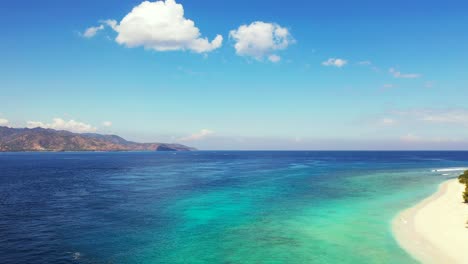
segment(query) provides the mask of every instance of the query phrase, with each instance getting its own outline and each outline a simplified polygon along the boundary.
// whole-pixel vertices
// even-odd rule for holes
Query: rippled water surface
[[[211,152],[163,153],[0,153],[0,263],[413,263],[412,259],[397,245],[392,236],[390,226],[391,219],[400,211],[432,193],[443,180],[457,175],[458,171],[431,171],[439,168],[468,167],[468,152]]]

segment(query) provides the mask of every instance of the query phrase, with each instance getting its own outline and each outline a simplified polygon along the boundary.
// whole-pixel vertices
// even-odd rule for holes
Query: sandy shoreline
[[[468,263],[468,230],[467,226],[468,216],[468,205],[463,203],[461,195],[464,190],[464,186],[455,179],[443,183],[435,194],[415,206],[400,213],[393,221],[392,225],[394,234],[400,246],[413,256],[414,258],[423,263]]]

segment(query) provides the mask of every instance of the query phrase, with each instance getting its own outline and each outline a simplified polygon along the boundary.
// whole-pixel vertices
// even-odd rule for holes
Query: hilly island
[[[62,130],[46,129],[38,127],[30,129],[28,128],[20,128],[0,127],[0,152],[42,151],[133,151],[192,151],[196,149],[180,144],[156,143],[139,143],[125,140],[125,139],[116,135],[106,135],[90,133],[85,133],[81,134]]]

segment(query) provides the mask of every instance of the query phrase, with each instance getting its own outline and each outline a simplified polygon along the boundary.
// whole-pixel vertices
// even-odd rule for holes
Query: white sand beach
[[[393,231],[396,238],[401,247],[411,254],[414,258],[423,263],[452,263],[450,264],[461,263],[468,264],[468,205],[463,203],[462,198],[462,194],[464,190],[464,185],[459,183],[457,179],[446,181],[441,185],[438,192],[415,206],[404,211],[397,216],[393,222]]]

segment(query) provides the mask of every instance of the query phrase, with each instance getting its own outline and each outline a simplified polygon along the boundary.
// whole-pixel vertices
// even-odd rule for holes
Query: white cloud
[[[395,125],[398,122],[394,119],[390,118],[386,117],[388,118],[382,118],[380,122],[382,125],[389,126]]]
[[[462,140],[455,138],[432,137],[424,137],[418,136],[410,133],[401,137],[400,136],[400,140],[407,143],[425,143],[423,144],[432,143],[453,143],[462,142]]]
[[[367,60],[365,61],[360,61],[356,63],[358,65],[364,67],[366,67],[374,71],[375,72],[380,72],[380,69],[372,63],[372,61]]]
[[[66,121],[60,118],[54,118],[52,123],[45,123],[38,121],[28,121],[27,123],[27,127],[30,128],[37,128],[35,127],[48,128],[58,130],[65,130],[78,133],[96,132],[97,129],[91,125],[73,120]]]
[[[198,53],[204,53],[209,52],[221,47],[223,40],[222,35],[217,35],[211,42],[206,38],[202,38],[200,31],[192,20],[184,18],[184,8],[174,0],[152,2],[146,1],[137,6],[120,21],[120,23],[114,20],[105,20],[101,26],[106,25],[118,33],[115,41],[130,48],[141,47],[158,51],[166,51],[189,50]]]
[[[100,26],[92,27],[87,28],[83,34],[82,33],[83,37],[87,38],[91,38],[95,36],[98,32],[104,29],[104,25],[101,24]]]
[[[281,57],[277,55],[273,54],[274,55],[270,55],[268,58],[270,61],[276,63],[280,61],[281,59]]]
[[[202,130],[187,137],[180,138],[179,140],[182,141],[193,141],[202,139],[215,133],[214,132],[208,129],[202,129]]]
[[[367,66],[369,65],[372,65],[372,62],[370,61],[361,61],[356,64],[360,65]]]
[[[0,126],[5,126],[9,124],[9,120],[2,118],[0,118]]]
[[[402,141],[409,142],[417,142],[422,140],[422,138],[418,136],[412,134],[409,134],[405,135],[400,138]]]
[[[118,22],[116,20],[110,19],[108,20],[104,20],[100,22],[104,24],[102,25],[106,25],[110,27],[111,29],[116,30],[117,24],[118,26]]]
[[[390,74],[393,75],[394,78],[405,78],[409,79],[420,78],[421,76],[421,74],[412,73],[408,74],[402,73],[393,68],[390,68],[389,71]]]
[[[426,88],[433,88],[435,84],[434,83],[433,81],[429,81],[425,83],[424,86]]]
[[[444,110],[446,111],[441,111],[437,112],[431,111],[423,112],[419,114],[422,121],[424,121],[436,123],[446,123],[461,124],[468,125],[468,111],[464,110]]]
[[[286,49],[291,44],[295,42],[290,33],[289,30],[274,23],[268,23],[257,21],[247,25],[241,25],[237,30],[231,30],[229,35],[235,42],[234,46],[237,54],[241,56],[247,56],[252,57],[258,60],[262,60],[264,57],[268,57],[269,60],[273,62],[279,62],[280,57],[273,52]]]
[[[386,114],[387,116],[384,118],[392,118],[397,117],[401,122],[411,124],[418,123],[447,124],[468,126],[468,109],[460,108],[456,109],[420,109],[398,110],[394,110]]]
[[[112,122],[108,121],[105,121],[101,124],[105,127],[111,127],[112,126]]]
[[[346,60],[337,58],[331,58],[326,61],[323,62],[322,65],[327,66],[332,66],[340,68],[344,66],[348,63]]]

